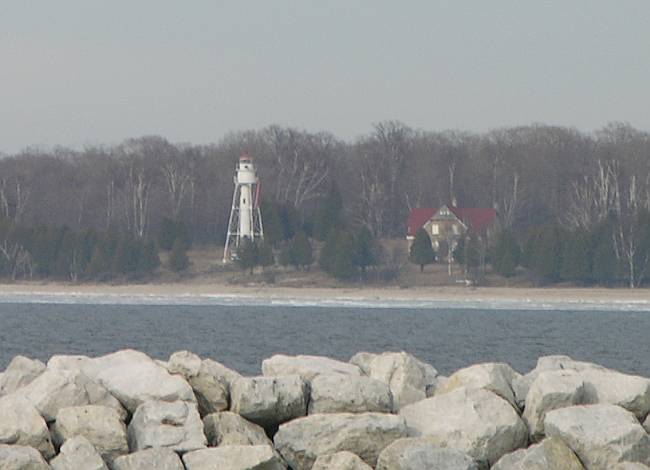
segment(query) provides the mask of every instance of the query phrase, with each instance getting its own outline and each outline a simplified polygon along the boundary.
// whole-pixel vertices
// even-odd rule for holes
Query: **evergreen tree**
[[[176,272],[180,272],[184,271],[188,268],[190,263],[185,244],[180,238],[177,238],[172,248],[169,259],[169,267],[172,271]]]
[[[342,218],[343,200],[337,184],[333,182],[326,196],[318,206],[314,213],[313,220],[313,231],[314,237],[321,241],[325,240],[330,231],[338,227],[342,224]]]
[[[252,276],[254,267],[258,265],[258,251],[256,243],[245,236],[240,242],[239,246],[236,253],[237,256],[236,260],[238,265],[244,270],[249,270]]]
[[[423,272],[425,265],[433,263],[435,260],[435,252],[432,247],[431,240],[425,230],[421,228],[416,233],[415,238],[411,246],[409,259],[412,263],[420,266],[421,272]]]
[[[365,226],[360,229],[355,238],[355,246],[354,261],[356,266],[360,268],[362,273],[366,272],[367,267],[376,265],[378,262],[378,253],[379,249],[369,229]]]
[[[164,217],[161,222],[161,226],[158,238],[158,242],[161,249],[168,251],[172,249],[176,238],[176,225],[174,221],[168,217]]]
[[[563,241],[563,235],[559,228],[555,226],[544,226],[540,231],[537,240],[537,245],[532,252],[532,256],[529,262],[531,267],[539,282],[555,282],[560,279],[560,269],[562,265]]]
[[[319,257],[319,267],[325,272],[332,274],[334,269],[334,263],[336,255],[338,237],[339,233],[335,228],[329,232],[321,249]]]
[[[350,280],[356,277],[357,273],[357,269],[354,263],[355,243],[354,238],[349,231],[341,231],[338,235],[336,245],[335,253],[331,269],[331,274],[336,278],[340,280]]]
[[[275,260],[272,247],[269,243],[264,242],[259,246],[258,253],[258,264],[264,268],[275,264]]]
[[[514,276],[516,267],[518,266],[521,254],[521,250],[516,240],[510,231],[504,230],[499,234],[493,251],[492,262],[494,270],[501,275],[508,278]]]
[[[291,264],[297,268],[304,269],[308,268],[313,262],[313,252],[312,247],[306,235],[303,231],[298,231],[289,244],[289,257]]]
[[[265,241],[273,246],[277,247],[284,239],[284,233],[281,222],[279,217],[277,204],[267,201],[263,201],[261,205],[261,213],[264,226],[264,233]]]
[[[561,271],[561,278],[565,280],[576,281],[584,283],[589,283],[592,279],[592,263],[593,255],[592,238],[590,234],[583,230],[578,230],[568,235],[563,251]]]

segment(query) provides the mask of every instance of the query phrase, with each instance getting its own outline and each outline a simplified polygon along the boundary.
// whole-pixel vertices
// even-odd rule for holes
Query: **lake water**
[[[54,299],[4,298],[0,303],[0,371],[17,353],[46,361],[52,354],[77,354],[100,355],[124,348],[137,348],[157,358],[166,359],[174,351],[186,349],[221,362],[245,374],[260,374],[261,360],[276,353],[324,355],[346,360],[359,351],[375,352],[405,350],[434,365],[441,373],[448,374],[461,367],[480,362],[504,360],[523,373],[534,367],[539,355],[566,354],[578,359],[595,362],[613,368],[650,377],[650,313],[645,309],[550,308],[530,310],[506,306],[488,307],[453,303],[425,305],[358,304],[354,305],[307,303],[296,305],[287,302],[277,305],[272,302],[244,302],[236,299],[220,302],[182,300],[126,301],[108,298]]]

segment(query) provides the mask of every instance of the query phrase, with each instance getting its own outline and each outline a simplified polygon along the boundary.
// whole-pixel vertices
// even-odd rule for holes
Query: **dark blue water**
[[[221,362],[245,374],[258,374],[262,360],[276,353],[325,355],[345,360],[358,351],[405,350],[432,364],[445,375],[468,364],[489,361],[505,361],[523,373],[533,368],[539,355],[566,354],[577,359],[591,361],[623,371],[650,376],[650,312],[558,311],[523,311],[460,309],[328,308],[320,307],[242,306],[61,305],[21,303],[17,304],[0,304],[0,370],[4,369],[13,356],[21,354],[46,361],[53,353],[98,355],[124,348],[137,348],[157,358],[165,359],[174,351],[186,349]]]

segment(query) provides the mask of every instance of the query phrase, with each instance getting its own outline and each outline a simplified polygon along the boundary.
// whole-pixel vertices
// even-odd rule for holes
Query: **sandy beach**
[[[400,288],[396,287],[355,287],[345,288],[249,286],[244,286],[199,282],[128,284],[117,285],[109,284],[79,284],[32,282],[0,284],[0,296],[15,295],[48,295],[52,294],[148,296],[237,296],[253,298],[314,300],[403,301],[446,301],[473,302],[490,301],[571,302],[618,303],[616,302],[643,303],[650,302],[650,289],[559,288],[547,288],[457,287],[453,286]]]

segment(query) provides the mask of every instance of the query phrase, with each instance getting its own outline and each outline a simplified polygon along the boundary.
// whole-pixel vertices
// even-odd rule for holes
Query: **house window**
[[[438,224],[432,224],[431,229],[431,231],[432,235],[439,235],[439,228]]]

